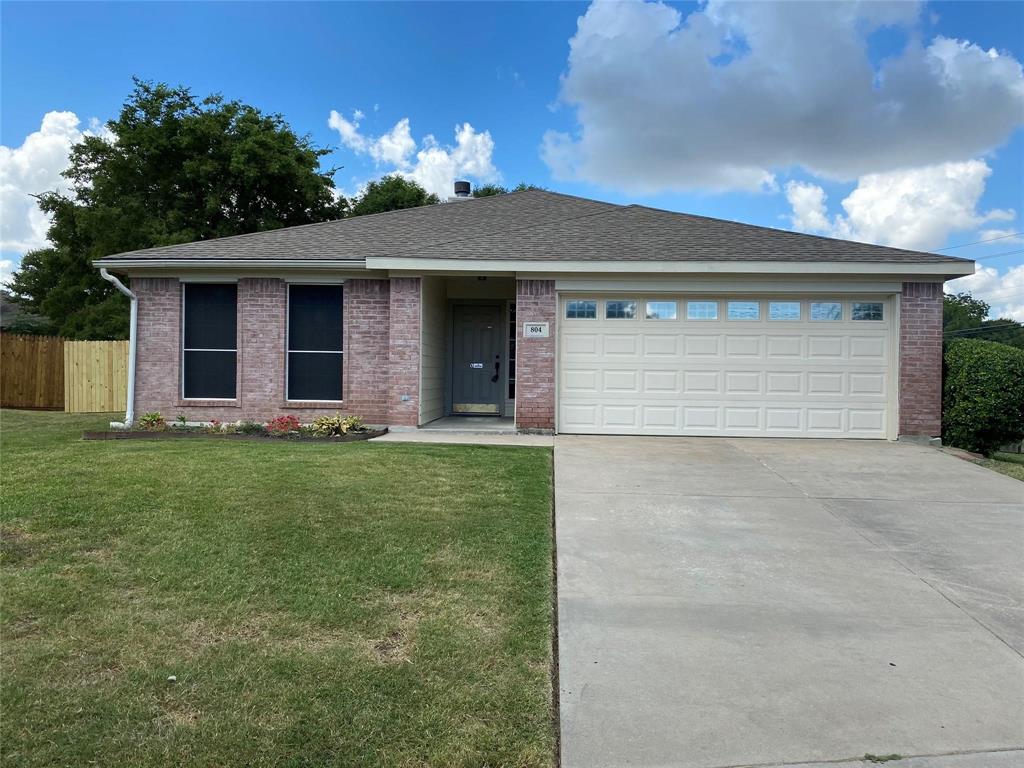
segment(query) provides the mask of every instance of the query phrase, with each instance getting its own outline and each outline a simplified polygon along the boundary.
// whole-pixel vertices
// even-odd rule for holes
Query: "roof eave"
[[[916,275],[934,278],[950,279],[974,274],[974,261],[905,262],[853,261],[793,261],[763,260],[645,261],[633,260],[611,261],[573,261],[494,259],[490,260],[417,258],[411,257],[367,257],[366,269],[404,271],[445,272],[589,273],[626,274],[720,274],[867,275]]]

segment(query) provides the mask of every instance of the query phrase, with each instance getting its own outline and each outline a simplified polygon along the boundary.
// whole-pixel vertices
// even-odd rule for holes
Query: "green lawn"
[[[1014,478],[1024,481],[1024,454],[996,453],[991,457],[979,463],[983,466]]]
[[[5,411],[0,414],[2,706],[0,749],[6,766],[329,766],[551,766],[555,760],[552,700],[551,453],[546,449],[429,445],[236,442],[206,440],[82,442],[81,430],[101,428],[107,417]]]

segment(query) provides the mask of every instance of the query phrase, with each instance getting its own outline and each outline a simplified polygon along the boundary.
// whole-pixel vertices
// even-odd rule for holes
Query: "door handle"
[[[491,378],[491,383],[495,383],[499,380],[500,360],[500,356],[497,356],[495,363],[494,374]]]

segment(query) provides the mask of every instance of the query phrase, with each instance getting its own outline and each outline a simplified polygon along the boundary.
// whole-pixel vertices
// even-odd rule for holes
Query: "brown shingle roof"
[[[123,253],[104,258],[105,264],[125,260],[362,260],[368,257],[408,257],[435,259],[556,261],[753,261],[936,263],[965,261],[953,257],[846,241],[633,205],[623,206],[538,190],[510,194],[343,219],[335,221]]]

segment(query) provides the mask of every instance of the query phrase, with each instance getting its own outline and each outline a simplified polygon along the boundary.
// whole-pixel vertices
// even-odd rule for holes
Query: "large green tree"
[[[417,182],[397,174],[391,174],[370,182],[359,196],[353,201],[351,215],[362,215],[379,213],[439,203],[438,195],[428,192]]]
[[[63,174],[73,185],[70,195],[50,191],[39,196],[39,207],[53,218],[48,235],[52,247],[26,254],[10,285],[20,303],[49,320],[51,330],[72,338],[123,338],[128,332],[126,300],[99,276],[91,261],[114,253],[335,219],[345,215],[348,202],[336,194],[332,180],[334,170],[320,170],[320,159],[330,151],[316,147],[308,137],[297,135],[280,116],[216,95],[198,99],[187,88],[137,81],[118,118],[107,123],[108,134],[87,137],[72,149],[69,169]]]
[[[536,185],[521,182],[513,188],[510,189],[498,184],[489,184],[476,187],[472,192],[472,196],[478,198],[531,190],[546,190],[546,188]]]
[[[1024,325],[1010,318],[986,319],[990,309],[989,304],[964,292],[944,296],[943,317],[944,338],[948,341],[958,338],[972,338],[1003,343],[1024,349]]]

